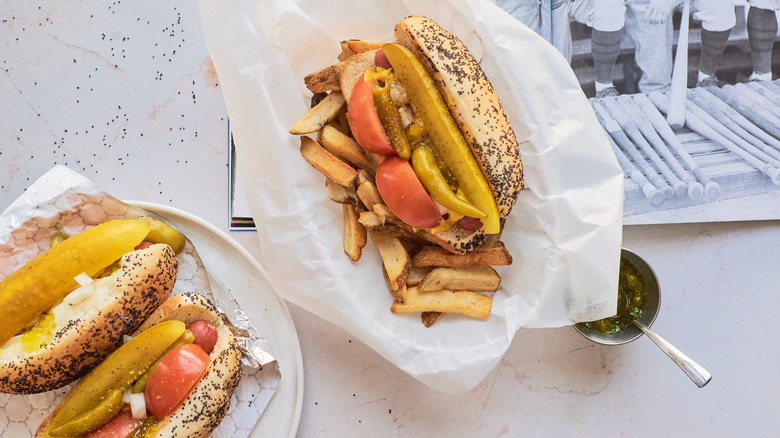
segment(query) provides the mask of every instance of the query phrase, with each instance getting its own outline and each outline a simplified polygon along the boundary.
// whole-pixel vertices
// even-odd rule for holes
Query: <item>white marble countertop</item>
[[[298,437],[389,436],[468,437],[533,436],[771,436],[780,425],[776,410],[780,403],[780,295],[776,291],[780,222],[769,221],[625,227],[624,245],[645,257],[654,266],[663,288],[662,310],[653,328],[713,373],[712,383],[700,390],[646,337],[622,347],[596,346],[569,328],[521,331],[498,366],[474,389],[457,397],[435,392],[399,370],[339,328],[294,305],[289,305],[300,338],[305,376],[303,405]],[[226,231],[228,227],[228,123],[218,81],[202,37],[197,2],[99,2],[92,0],[65,3],[44,0],[36,2],[5,2],[0,15],[0,209],[7,207],[35,179],[58,163],[78,171],[118,198],[160,203],[190,212]],[[232,236],[262,262],[258,240],[253,232],[231,232]]]

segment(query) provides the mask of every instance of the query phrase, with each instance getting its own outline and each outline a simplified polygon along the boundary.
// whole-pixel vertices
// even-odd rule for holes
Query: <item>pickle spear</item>
[[[454,174],[459,186],[470,203],[487,216],[481,220],[486,234],[497,234],[500,230],[500,221],[497,205],[491,189],[469,147],[447,107],[442,96],[431,77],[413,53],[397,43],[384,44],[382,49],[393,68],[396,76],[406,88],[412,108],[417,116],[422,119],[425,128],[429,135],[436,154]]]
[[[121,410],[124,405],[122,398],[123,391],[116,389],[109,392],[107,396],[94,408],[84,413],[69,421],[63,425],[51,430],[49,434],[56,437],[63,436],[80,435],[94,430],[111,419]]]
[[[144,240],[154,243],[164,243],[169,245],[176,255],[178,254],[183,250],[186,243],[186,240],[184,236],[172,227],[161,221],[146,217],[144,217],[139,219],[146,221],[151,229]]]
[[[75,277],[83,272],[90,276],[95,275],[141,243],[150,231],[150,226],[146,221],[135,219],[119,219],[104,222],[63,241],[35,258],[11,274],[0,282],[0,313],[4,322],[0,325],[0,346],[5,343],[44,312],[60,301],[69,293],[78,287]]]
[[[78,387],[72,392],[54,417],[43,437],[51,437],[53,432],[88,412],[96,411],[107,396],[117,390],[123,392],[159,358],[184,332],[186,328],[185,323],[175,320],[160,323],[143,332],[118,349],[88,375],[84,379]],[[94,429],[103,424],[92,424],[88,425]],[[94,414],[95,423],[100,416]]]

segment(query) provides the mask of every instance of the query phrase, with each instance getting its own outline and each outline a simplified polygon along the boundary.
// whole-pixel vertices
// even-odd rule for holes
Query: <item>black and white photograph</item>
[[[624,224],[638,224],[780,219],[780,82],[776,79],[780,64],[780,44],[774,44],[778,39],[778,0],[496,0],[497,4],[547,39],[568,60],[607,134],[625,176]]]

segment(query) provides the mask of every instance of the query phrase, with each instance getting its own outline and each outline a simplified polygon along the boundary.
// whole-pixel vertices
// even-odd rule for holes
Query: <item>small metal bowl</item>
[[[621,248],[621,259],[624,259],[634,266],[641,275],[644,281],[646,294],[647,294],[640,320],[648,327],[652,326],[659,312],[661,299],[659,283],[656,274],[647,262],[635,253],[625,248]],[[629,326],[622,331],[612,334],[606,334],[589,328],[583,323],[574,324],[574,327],[582,336],[594,342],[605,345],[619,345],[628,343],[642,336],[643,332],[639,328],[634,325]]]

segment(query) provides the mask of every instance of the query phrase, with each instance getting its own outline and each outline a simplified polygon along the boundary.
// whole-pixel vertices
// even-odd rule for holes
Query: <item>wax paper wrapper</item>
[[[85,177],[62,166],[56,166],[40,178],[32,185],[0,215],[0,278],[3,278],[49,247],[51,237],[56,231],[72,235],[108,219],[150,216],[163,220],[143,210],[120,201],[101,191]],[[258,332],[217,276],[208,272],[192,243],[188,240],[183,251],[177,255],[179,272],[171,295],[186,292],[198,292],[208,297],[230,323],[243,354],[243,376],[231,399],[231,406],[219,427],[213,432],[212,437],[235,438],[248,436],[276,390],[281,377],[275,360],[263,347],[266,341]],[[32,437],[42,421],[76,383],[64,388],[39,394],[27,395],[0,394],[0,430],[3,436],[18,438]]]
[[[487,0],[417,1],[347,0],[341,2],[269,0],[200,0],[205,39],[220,79],[247,193],[247,200],[256,223],[271,284],[283,297],[340,326],[411,375],[434,388],[451,393],[464,392],[478,383],[499,361],[520,327],[555,327],[615,314],[622,218],[622,173],[604,134],[565,59],[543,39]],[[304,87],[303,76],[336,62],[341,40],[393,41],[393,24],[412,13],[428,16],[461,38],[479,61],[493,84],[520,142],[527,184],[506,223],[502,238],[515,260],[511,266],[497,268],[503,279],[501,289],[495,294],[491,317],[484,323],[450,314],[426,330],[417,315],[391,315],[391,299],[382,276],[380,259],[369,243],[360,261],[354,264],[342,251],[342,208],[328,199],[323,176],[299,155],[300,139],[287,133],[294,122],[308,110],[311,93]]]

